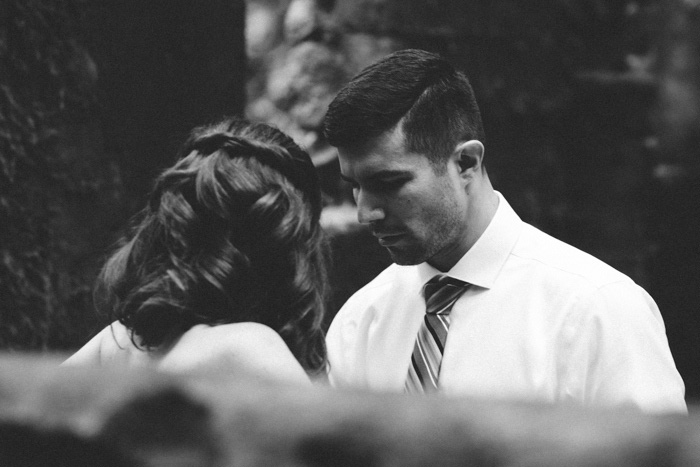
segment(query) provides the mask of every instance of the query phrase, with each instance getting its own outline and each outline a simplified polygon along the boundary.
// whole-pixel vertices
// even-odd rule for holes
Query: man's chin
[[[388,252],[391,259],[395,264],[403,266],[417,265],[426,261],[425,255],[420,252],[415,251],[399,250],[395,248],[391,247],[384,247]]]

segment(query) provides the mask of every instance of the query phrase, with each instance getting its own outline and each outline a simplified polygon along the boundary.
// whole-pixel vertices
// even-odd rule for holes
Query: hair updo
[[[196,128],[185,143],[174,166],[164,171],[156,180],[146,208],[137,216],[123,244],[106,263],[98,280],[98,300],[113,319],[117,319],[130,330],[135,345],[151,350],[169,342],[197,324],[213,325],[249,321],[262,323],[277,331],[304,368],[310,372],[323,371],[327,365],[322,323],[327,301],[326,247],[319,221],[322,205],[318,177],[307,153],[285,134],[269,125],[228,118],[215,124]]]

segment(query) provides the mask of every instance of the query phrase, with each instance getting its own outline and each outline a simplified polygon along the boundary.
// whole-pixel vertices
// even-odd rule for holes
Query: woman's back
[[[200,324],[194,326],[173,341],[158,348],[146,351],[135,345],[127,328],[119,322],[115,322],[105,328],[65,362],[64,365],[82,365],[133,368],[144,367],[172,373],[183,373],[198,372],[216,374],[236,373],[241,371],[291,382],[306,383],[310,381],[304,370],[294,357],[280,336],[272,329],[262,324],[251,322],[234,323],[214,326]]]

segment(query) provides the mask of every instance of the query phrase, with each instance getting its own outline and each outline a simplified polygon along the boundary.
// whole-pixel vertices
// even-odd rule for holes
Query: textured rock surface
[[[175,377],[150,372],[65,368],[59,367],[60,358],[4,357],[0,359],[0,463],[4,466],[28,465],[25,461],[74,460],[73,465],[264,466],[464,466],[691,466],[700,463],[700,419],[694,416],[648,416],[626,411],[586,411],[575,408],[469,399],[428,399],[397,395],[342,392],[323,387],[303,388],[267,381],[233,370],[229,375],[206,375]]]

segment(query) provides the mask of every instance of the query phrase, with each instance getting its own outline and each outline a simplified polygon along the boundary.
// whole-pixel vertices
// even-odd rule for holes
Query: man
[[[438,56],[419,50],[403,50],[390,55],[364,70],[342,89],[330,105],[323,125],[328,142],[338,148],[342,177],[352,185],[360,223],[367,224],[395,263],[349,299],[335,318],[327,334],[331,385],[387,391],[410,391],[576,403],[587,406],[633,406],[649,412],[674,411],[685,412],[684,385],[672,359],[659,310],[651,297],[628,277],[591,256],[548,235],[521,221],[500,193],[493,189],[484,165],[484,135],[478,106],[467,78]]]

